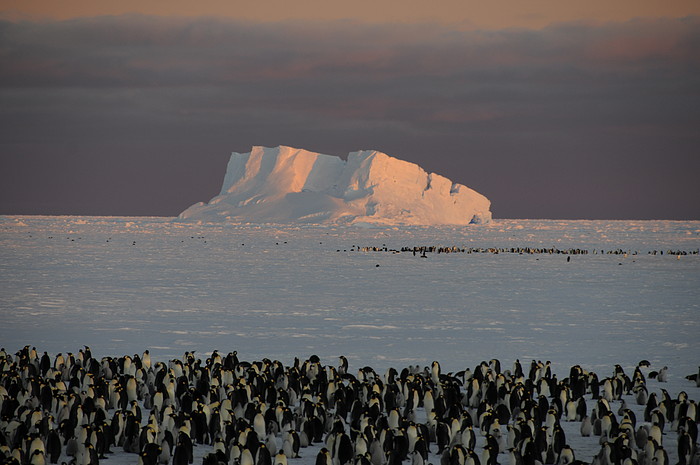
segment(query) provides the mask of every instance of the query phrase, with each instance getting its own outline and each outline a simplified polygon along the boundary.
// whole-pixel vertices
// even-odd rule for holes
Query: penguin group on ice
[[[562,249],[550,247],[546,248],[542,247],[470,247],[448,246],[405,246],[398,248],[390,248],[384,244],[380,246],[352,246],[349,252],[386,252],[395,254],[400,253],[412,253],[414,256],[418,254],[424,256],[428,253],[443,254],[457,253],[472,254],[506,254],[529,255],[586,255],[590,254],[635,256],[640,254],[640,251],[634,250],[615,249],[605,250],[577,248]],[[666,255],[677,256],[698,255],[699,250],[667,250]],[[663,251],[652,250],[647,252],[648,255],[664,255]]]
[[[304,454],[302,449],[315,445],[315,465],[423,465],[434,462],[443,465],[584,465],[567,440],[563,422],[580,422],[580,435],[600,437],[598,454],[585,458],[595,465],[700,465],[698,446],[699,406],[683,391],[674,398],[662,388],[659,394],[647,386],[648,363],[642,361],[629,376],[618,364],[606,378],[573,365],[566,378],[558,379],[549,362],[534,361],[523,367],[517,359],[511,369],[503,369],[496,359],[456,373],[443,373],[438,362],[422,369],[416,366],[379,374],[369,366],[350,373],[347,359],[341,356],[338,365],[323,365],[316,355],[289,365],[268,359],[252,362],[240,361],[236,351],[223,355],[215,351],[203,361],[191,352],[165,363],[152,361],[148,350],[140,355],[95,358],[88,346],[74,354],[41,355],[28,345],[14,355],[0,349],[0,460],[7,465],[62,463],[80,465],[97,465],[118,450],[133,454],[138,465],[184,465],[194,463],[194,447],[207,446],[202,465],[288,465]],[[663,440],[670,434],[677,436],[677,463],[671,463]],[[643,408],[643,418],[638,418],[627,400]],[[663,383],[666,366],[655,377]],[[700,386],[700,372],[691,386]]]

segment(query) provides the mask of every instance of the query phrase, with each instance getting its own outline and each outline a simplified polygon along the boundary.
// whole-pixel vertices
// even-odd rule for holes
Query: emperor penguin
[[[372,465],[384,465],[385,461],[384,451],[382,445],[378,439],[373,439],[370,444],[370,457]]]
[[[428,460],[429,446],[427,442],[421,434],[416,440],[414,446],[413,453],[417,454],[421,456],[424,462]]]
[[[435,405],[434,401],[433,392],[433,391],[429,389],[427,390],[426,390],[423,396],[423,405],[427,414],[431,412],[434,411]]]
[[[29,458],[29,465],[45,465],[46,461],[45,452],[41,450],[34,450]]]
[[[348,366],[349,366],[347,358],[343,355],[339,356],[339,362],[338,369],[337,371],[339,375],[346,375],[348,372]]]
[[[264,443],[261,443],[258,448],[256,455],[255,465],[272,465],[272,458],[269,450]]]
[[[557,465],[569,465],[575,461],[575,455],[573,450],[568,444],[563,446],[558,458]]]
[[[651,465],[656,449],[660,446],[652,439],[648,437],[645,443],[640,449],[638,456],[640,465]]]
[[[589,416],[585,416],[582,420],[582,422],[580,428],[581,435],[584,437],[590,437],[593,432],[593,425]]]
[[[649,437],[653,440],[660,446],[662,446],[662,437],[663,433],[661,428],[660,428],[658,423],[655,423],[650,427],[649,432]]]
[[[414,452],[411,452],[411,465],[425,465],[425,461],[421,454],[416,451],[412,451]]]
[[[353,447],[355,456],[359,455],[363,455],[369,451],[369,447],[368,443],[363,434],[358,434],[355,439]]]
[[[431,365],[431,380],[437,385],[439,385],[441,372],[441,368],[439,362],[437,361],[433,361]]]
[[[497,459],[498,457],[498,451],[494,449],[491,445],[487,445],[482,449],[481,462],[482,465],[498,465]]]
[[[161,443],[161,451],[158,457],[158,464],[163,465],[168,465],[171,460],[171,446],[169,441],[163,440]]]
[[[677,449],[678,453],[679,465],[690,465],[693,457],[694,447],[691,436],[685,431],[681,431],[678,436],[678,440]]]
[[[659,445],[654,454],[652,461],[655,462],[655,465],[669,465],[669,460],[668,455],[663,446]]]
[[[47,435],[46,444],[46,451],[49,458],[49,462],[53,464],[58,462],[62,449],[60,436],[56,430],[51,429]]]
[[[274,458],[273,465],[287,465],[288,463],[287,457],[283,450],[281,448],[277,454],[276,454]]]
[[[138,396],[137,389],[138,385],[135,377],[129,376],[126,383],[126,389],[127,399],[129,403],[133,402],[138,400]]]
[[[330,452],[324,447],[319,450],[319,451],[316,457],[315,465],[333,465],[333,462],[331,458]]]
[[[285,454],[289,458],[299,458],[299,451],[301,443],[300,436],[297,431],[292,429],[287,431],[283,435],[283,444],[282,448]]]
[[[27,449],[27,455],[31,456],[37,451],[41,452],[45,458],[46,453],[46,449],[45,444],[41,437],[37,434],[35,434],[30,436],[31,440]]]
[[[646,405],[648,401],[648,391],[644,383],[634,387],[633,390],[635,397],[635,399],[638,405]]]
[[[248,448],[244,448],[241,450],[241,454],[239,460],[239,465],[255,465],[255,462],[253,456],[251,452]]]
[[[507,465],[523,465],[523,460],[521,455],[517,448],[509,448],[508,451],[508,460]]]
[[[253,420],[253,428],[258,437],[262,438],[266,437],[266,429],[265,418],[261,413],[257,413]]]

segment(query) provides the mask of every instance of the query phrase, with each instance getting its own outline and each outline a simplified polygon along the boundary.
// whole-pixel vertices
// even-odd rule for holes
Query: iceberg
[[[435,173],[428,173],[416,164],[401,160],[375,150],[364,150],[349,153],[347,159],[284,146],[272,148],[256,146],[248,153],[232,153],[220,193],[207,203],[199,202],[184,210],[177,218],[181,221],[220,222],[280,223],[411,225],[459,225],[487,223],[491,221],[490,201],[478,192]]]

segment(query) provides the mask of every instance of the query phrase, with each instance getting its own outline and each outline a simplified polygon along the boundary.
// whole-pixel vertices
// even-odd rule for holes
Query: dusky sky
[[[339,2],[137,1],[110,2],[84,0],[63,2],[0,2],[0,214],[175,215],[196,201],[206,201],[218,193],[230,152],[247,152],[252,145],[287,145],[340,156],[359,149],[377,149],[476,189],[491,199],[494,218],[700,219],[700,2],[622,1],[549,1]]]

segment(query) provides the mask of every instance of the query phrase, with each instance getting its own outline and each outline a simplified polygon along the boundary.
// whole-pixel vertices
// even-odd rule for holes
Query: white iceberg
[[[179,220],[210,222],[382,224],[387,225],[458,225],[486,223],[491,221],[490,201],[478,192],[435,173],[428,173],[416,164],[391,157],[381,152],[365,150],[350,153],[346,161],[338,157],[284,146],[273,148],[256,146],[248,153],[233,153],[229,161],[221,192],[207,203],[199,202],[179,214]]]

